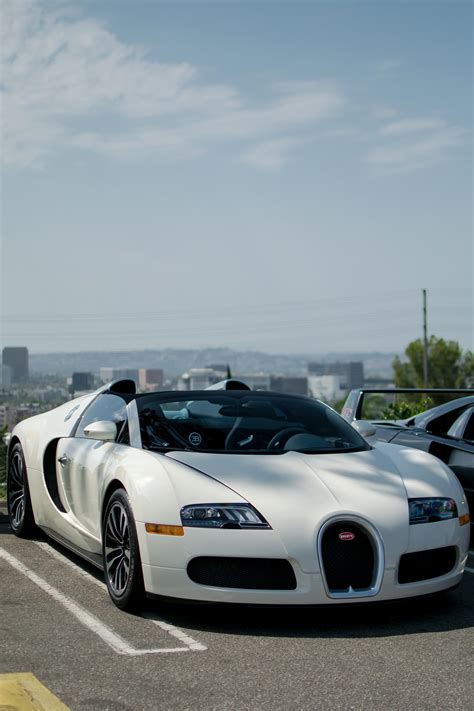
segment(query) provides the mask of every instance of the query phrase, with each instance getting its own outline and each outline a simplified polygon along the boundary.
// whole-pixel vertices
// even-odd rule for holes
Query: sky
[[[79,2],[1,0],[1,149],[2,345],[27,345],[31,352],[222,346],[279,353],[402,351],[410,341],[422,335],[422,288],[428,291],[428,332],[473,349],[472,3],[452,1],[221,1],[99,0]]]

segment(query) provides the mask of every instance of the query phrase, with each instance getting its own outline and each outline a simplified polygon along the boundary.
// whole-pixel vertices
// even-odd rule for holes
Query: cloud
[[[386,172],[397,173],[408,173],[429,166],[446,159],[450,150],[466,143],[469,131],[455,126],[445,126],[435,130],[427,130],[424,134],[414,139],[390,142],[373,148],[368,152],[367,161],[376,167]],[[391,136],[404,135],[395,133]]]
[[[400,136],[411,133],[436,129],[442,129],[446,127],[446,122],[440,119],[427,117],[429,118],[420,118],[406,119],[391,123],[383,127],[379,131],[380,134],[385,135]]]
[[[275,172],[280,170],[284,164],[291,149],[300,142],[296,139],[288,138],[281,138],[273,140],[264,141],[254,146],[243,154],[241,161],[265,170]]]
[[[391,72],[397,69],[402,65],[402,61],[399,59],[386,59],[378,62],[377,67],[378,71],[383,74]]]
[[[327,130],[323,131],[322,136],[326,138],[341,138],[356,137],[360,138],[363,134],[358,128],[351,126],[347,127],[341,127]]]
[[[171,64],[154,61],[142,48],[125,43],[98,22],[56,4],[35,2],[31,0],[2,0],[2,133],[3,157],[6,163],[23,166],[37,165],[64,149],[86,150],[122,158],[154,152],[184,156],[192,156],[207,149],[217,141],[240,142],[236,150],[247,150],[240,143],[259,140],[265,141],[269,137],[314,128],[314,124],[340,113],[345,103],[342,93],[336,85],[313,82],[287,82],[273,87],[273,96],[265,102],[251,103],[232,84],[205,83],[197,67],[185,62]]]
[[[389,107],[385,107],[375,107],[372,112],[374,118],[379,120],[383,120],[392,118],[397,115],[398,111],[396,109]]]
[[[327,86],[313,84],[311,88],[307,87],[300,93],[291,92],[270,102],[265,106],[255,107],[247,107],[219,112],[209,116],[198,116],[183,122],[177,111],[177,123],[173,127],[156,125],[146,128],[129,126],[127,132],[106,133],[91,132],[77,133],[69,139],[71,145],[118,157],[133,156],[138,157],[149,149],[176,155],[195,155],[204,150],[206,145],[218,142],[244,142],[277,134],[287,130],[299,131],[335,114],[343,107],[344,101],[338,92]]]
[[[265,86],[260,99],[251,99],[229,82],[208,82],[196,66],[188,62],[162,63],[142,48],[125,42],[107,29],[96,19],[84,16],[81,9],[54,1],[2,0],[1,49],[2,152],[4,163],[19,167],[40,167],[64,151],[95,154],[119,160],[141,159],[150,156],[190,159],[225,145],[243,163],[269,171],[280,171],[298,145],[316,138],[356,138],[359,143],[368,135],[365,129],[340,122],[350,118],[350,107],[342,90],[333,82],[287,81]],[[379,107],[372,115],[386,122],[375,134],[375,142],[365,158],[372,165],[389,172],[407,172],[444,159],[452,149],[466,141],[466,132],[436,117],[418,117],[395,120],[395,109]],[[379,71],[388,72],[400,66],[400,59],[387,59],[379,64]]]

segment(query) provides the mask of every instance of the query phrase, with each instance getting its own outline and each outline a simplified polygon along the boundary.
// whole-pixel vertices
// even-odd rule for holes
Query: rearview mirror
[[[355,420],[350,424],[365,438],[373,437],[376,433],[376,429],[373,424],[367,421],[363,420]]]
[[[114,441],[117,436],[117,427],[115,423],[111,421],[97,421],[91,423],[84,428],[84,435],[88,438],[101,441]]]

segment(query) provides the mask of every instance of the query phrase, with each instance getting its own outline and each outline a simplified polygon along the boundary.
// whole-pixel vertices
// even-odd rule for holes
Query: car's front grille
[[[457,557],[456,550],[457,549],[453,546],[414,552],[402,555],[400,559],[398,574],[398,583],[403,584],[417,582],[442,576],[450,572],[455,565]]]
[[[218,557],[198,557],[191,560],[187,567],[187,573],[191,580],[202,585],[230,588],[272,590],[292,590],[296,588],[296,580],[294,571],[289,561],[282,559],[248,558]]]
[[[368,589],[373,585],[375,570],[376,558],[373,544],[368,532],[358,525],[351,522],[344,522],[338,521],[328,526],[322,534],[321,547],[322,564],[328,589],[332,593],[341,593]]]

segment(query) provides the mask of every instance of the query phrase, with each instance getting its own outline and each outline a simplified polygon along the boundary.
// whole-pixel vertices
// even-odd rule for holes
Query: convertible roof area
[[[100,390],[99,394],[111,393],[119,395],[123,397],[129,402],[135,399],[152,398],[158,396],[162,397],[167,400],[174,398],[190,400],[197,398],[202,398],[208,395],[213,395],[218,391],[226,391],[226,395],[232,396],[236,397],[244,392],[251,392],[253,396],[260,397],[277,396],[294,399],[307,399],[303,395],[292,395],[284,393],[265,391],[252,391],[250,387],[241,381],[233,379],[228,379],[215,384],[207,389],[190,391],[180,391],[174,390],[137,393],[135,381],[126,379],[114,381]]]
[[[135,381],[128,379],[114,381],[103,388],[102,392],[107,392],[119,394],[137,394]],[[246,390],[250,390],[249,386],[242,382],[234,379],[227,379],[214,384],[205,390],[240,390],[238,391]]]

